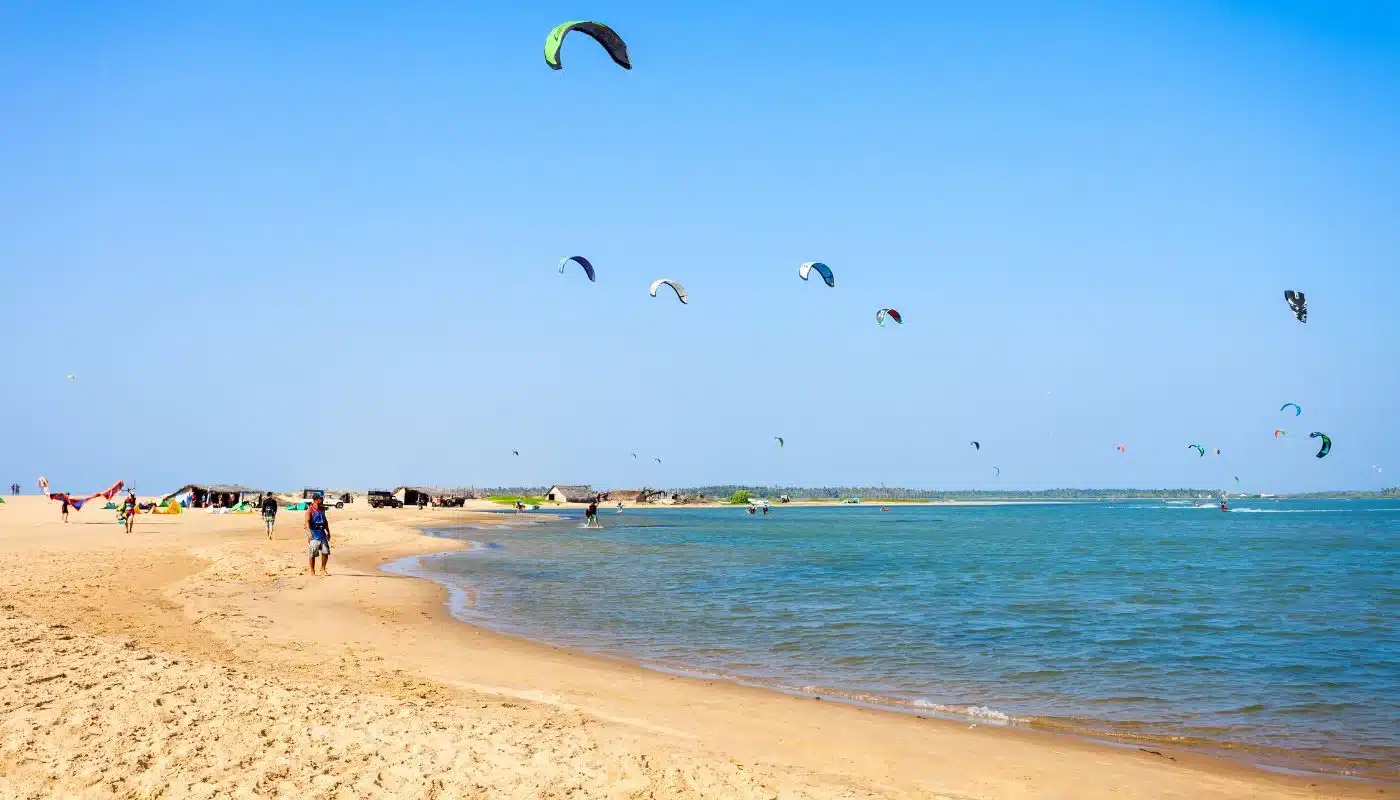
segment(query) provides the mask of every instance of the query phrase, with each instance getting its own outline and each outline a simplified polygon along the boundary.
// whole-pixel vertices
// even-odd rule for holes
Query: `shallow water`
[[[777,508],[766,518],[735,509],[664,509],[603,515],[604,530],[582,530],[578,520],[451,529],[436,533],[476,543],[465,552],[412,560],[398,567],[455,586],[454,611],[465,620],[555,643],[625,655],[658,666],[709,673],[827,696],[1056,728],[1136,741],[1229,748],[1263,764],[1400,779],[1400,502],[1240,502],[1234,513],[1141,501],[1097,504],[975,507]]]

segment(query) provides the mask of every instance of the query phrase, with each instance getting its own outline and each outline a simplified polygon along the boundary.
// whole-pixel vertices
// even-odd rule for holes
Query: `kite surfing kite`
[[[577,263],[582,267],[590,282],[596,282],[596,273],[590,261],[586,258],[582,256],[572,256],[561,260],[558,270],[560,274],[564,273],[568,262],[572,261]]]
[[[552,70],[562,70],[560,53],[564,39],[570,32],[577,31],[592,38],[602,46],[615,63],[627,70],[632,69],[626,45],[622,38],[608,26],[594,21],[569,21],[556,26],[548,35],[544,49],[545,60]]]
[[[1287,432],[1282,429],[1275,429],[1272,436],[1276,439],[1282,436],[1286,436]]]
[[[1309,438],[1321,438],[1322,442],[1321,448],[1315,456],[1320,459],[1329,455],[1332,442],[1329,436],[1320,432],[1312,432]]]
[[[995,476],[995,477],[999,477],[1001,473],[999,466],[994,466]]]
[[[785,447],[785,443],[783,437],[774,436],[781,449]]]
[[[876,318],[877,324],[883,327],[887,318],[892,320],[902,326],[902,318],[900,314],[897,310],[887,308],[877,311]]]
[[[632,459],[635,460],[638,458],[637,453],[633,452],[630,454]]]
[[[1217,448],[1217,449],[1214,450],[1214,455],[1216,456],[1220,456],[1221,454],[1221,450]]]
[[[649,292],[652,297],[656,297],[659,287],[663,285],[671,287],[675,292],[678,298],[682,304],[688,304],[688,297],[683,287],[677,282],[667,279],[660,279],[653,282],[650,287]]]
[[[818,272],[828,287],[834,288],[835,283],[834,274],[828,266],[819,262],[807,262],[800,265],[799,270],[800,277],[805,281],[809,279],[810,272],[814,270]]]
[[[1307,312],[1305,296],[1303,292],[1292,290],[1286,290],[1284,293],[1285,299],[1299,322],[1306,323],[1307,319]]]
[[[1295,417],[1301,415],[1301,407],[1295,403],[1288,402],[1284,404],[1280,407],[1280,411],[1283,411],[1290,407],[1294,408],[1295,412]]]
[[[1204,457],[1206,453],[1204,448],[1198,444],[1191,444],[1187,445],[1188,449],[1195,448],[1198,452],[1200,457]]]
[[[75,510],[80,510],[86,502],[101,497],[109,501],[124,488],[124,481],[118,481],[107,489],[90,495],[79,497],[66,493],[50,493],[48,480],[41,476],[39,480],[39,486],[41,490],[50,500],[59,501],[66,501]]]
[[[520,454],[518,450],[512,450],[513,455],[518,457]]]
[[[1373,470],[1378,473],[1382,473],[1383,471],[1382,466],[1378,464],[1374,464],[1376,465],[1373,465]]]
[[[67,374],[66,377],[67,380],[75,380],[76,375],[72,374]]]
[[[1120,453],[1125,453],[1126,449],[1125,445],[1120,443],[1120,444],[1116,445],[1116,450]]]
[[[655,462],[659,464],[662,463],[662,459],[658,457],[657,457],[653,459],[655,460]]]
[[[980,442],[975,440],[969,443],[971,447],[972,445],[976,450],[980,451]]]

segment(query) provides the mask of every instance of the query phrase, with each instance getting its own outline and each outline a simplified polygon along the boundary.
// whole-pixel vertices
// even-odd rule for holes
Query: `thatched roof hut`
[[[585,485],[553,485],[545,495],[546,499],[552,502],[590,503],[597,497],[597,493],[590,487]]]
[[[213,483],[199,484],[185,484],[179,489],[164,496],[166,500],[185,494],[190,494],[194,507],[201,507],[207,504],[212,504],[217,500],[219,504],[226,507],[243,502],[257,502],[267,491],[235,484],[217,484]]]

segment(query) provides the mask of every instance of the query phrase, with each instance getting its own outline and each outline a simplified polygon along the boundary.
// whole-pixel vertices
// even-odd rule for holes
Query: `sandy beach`
[[[470,521],[481,511],[372,510],[360,503],[331,514],[334,551],[330,577],[308,577],[299,513],[282,512],[277,538],[269,542],[256,515],[143,515],[130,536],[107,513],[91,506],[62,524],[55,503],[24,496],[0,504],[0,618],[5,640],[0,797],[868,798],[1244,798],[1383,797],[1389,786],[1269,772],[1229,761],[1168,750],[1151,752],[1033,731],[995,729],[820,701],[718,682],[667,675],[629,664],[501,636],[451,619],[439,585],[379,571],[390,559],[450,549],[454,543],[420,534],[417,526]]]

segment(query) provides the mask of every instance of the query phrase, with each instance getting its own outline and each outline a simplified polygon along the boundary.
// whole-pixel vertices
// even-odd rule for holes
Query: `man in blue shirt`
[[[328,520],[325,511],[323,498],[318,494],[308,508],[306,516],[306,525],[308,532],[308,546],[310,571],[312,575],[316,575],[316,557],[320,554],[321,562],[321,575],[328,575],[327,564],[330,551],[330,533]]]

